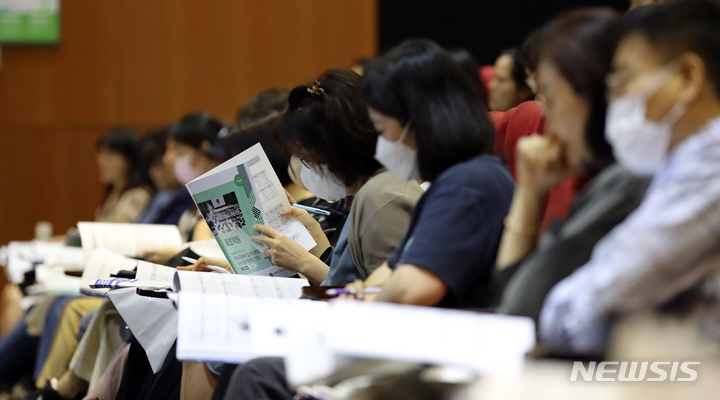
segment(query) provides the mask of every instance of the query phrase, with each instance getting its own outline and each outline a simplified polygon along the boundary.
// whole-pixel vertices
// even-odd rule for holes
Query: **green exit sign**
[[[0,0],[0,44],[57,44],[60,36],[60,0]]]

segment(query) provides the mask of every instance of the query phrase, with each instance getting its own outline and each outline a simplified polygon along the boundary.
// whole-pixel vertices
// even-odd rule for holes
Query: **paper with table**
[[[310,283],[303,279],[200,272],[181,271],[155,264],[143,263],[138,266],[137,280],[156,281],[169,278],[175,291],[180,291],[180,295],[195,294],[202,296],[221,296],[232,295],[239,298],[262,298],[295,299],[302,295],[302,288]],[[135,293],[135,289],[121,289],[108,291],[109,297],[144,349],[154,371],[157,372],[176,338],[178,330],[177,312],[171,300],[139,296]],[[223,307],[224,303],[213,304],[206,300],[201,308],[211,310],[215,307]]]
[[[332,373],[343,358],[352,357],[382,359],[465,367],[480,372],[514,371],[521,367],[527,354],[535,346],[535,330],[533,321],[528,318],[463,311],[380,303],[337,301],[325,302],[305,300],[250,299],[237,296],[227,296],[180,292],[179,305],[177,358],[181,360],[215,361],[235,363],[262,356],[284,356],[288,380],[294,385],[311,382]]]
[[[282,186],[260,144],[256,145],[187,184],[187,188],[229,262],[236,274],[275,276],[290,276],[296,273],[273,265],[271,261],[263,258],[264,245],[249,241],[250,237],[260,234],[252,228],[256,224],[264,224],[287,236],[308,250],[317,245],[307,230],[297,218],[281,216],[281,212],[290,206]]]

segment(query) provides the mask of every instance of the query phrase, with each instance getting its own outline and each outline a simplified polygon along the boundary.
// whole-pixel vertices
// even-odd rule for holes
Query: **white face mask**
[[[322,199],[329,201],[337,200],[346,197],[346,188],[344,184],[340,183],[328,169],[326,165],[316,165],[309,168],[303,164],[300,175],[303,185],[313,194]]]
[[[378,138],[376,148],[375,159],[391,172],[406,181],[420,178],[419,168],[417,162],[417,151],[404,144],[403,142],[409,130],[411,120],[407,122],[400,137],[396,142],[385,139],[381,134]]]
[[[202,175],[204,171],[200,168],[196,168],[192,166],[191,157],[189,156],[175,158],[174,167],[174,172],[175,176],[179,183],[185,185],[190,182]]]
[[[665,163],[672,135],[672,128],[684,113],[686,108],[685,103],[678,102],[658,123],[646,119],[647,107],[647,100],[670,79],[668,66],[662,70],[651,80],[651,84],[645,89],[637,93],[626,94],[611,102],[607,112],[605,137],[613,148],[613,153],[618,163],[633,172],[642,175],[652,175]]]

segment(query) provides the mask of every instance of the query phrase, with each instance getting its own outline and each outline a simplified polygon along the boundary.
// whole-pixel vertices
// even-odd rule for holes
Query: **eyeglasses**
[[[300,159],[302,165],[309,169],[313,168],[312,167],[312,164],[309,162],[301,158]]]
[[[631,85],[634,88],[640,87],[645,91],[653,93],[659,88],[658,83],[662,84],[664,81],[662,77],[670,74],[678,67],[678,60],[674,59],[668,63],[655,73],[647,74],[630,74],[626,71],[618,72],[613,72],[606,75],[605,80],[607,96],[607,102],[610,103],[626,92]]]
[[[307,155],[302,152],[300,152],[297,156],[298,160],[299,159],[303,166],[304,166],[309,169],[313,168],[313,164],[310,162],[306,160],[307,156]]]

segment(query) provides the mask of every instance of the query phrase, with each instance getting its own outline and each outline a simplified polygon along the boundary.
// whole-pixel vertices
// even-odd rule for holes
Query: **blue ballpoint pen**
[[[293,202],[292,206],[305,210],[309,212],[324,215],[329,215],[332,214],[328,211],[317,208],[306,206],[301,205],[294,203]]]

